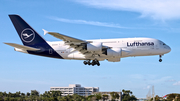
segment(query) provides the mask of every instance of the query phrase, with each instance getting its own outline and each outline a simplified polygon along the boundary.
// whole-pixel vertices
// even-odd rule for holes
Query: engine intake
[[[85,45],[85,49],[88,51],[102,51],[102,43],[95,42],[93,43],[89,43]]]
[[[121,57],[122,55],[122,49],[120,48],[112,48],[110,49],[106,49],[104,54],[108,56],[115,57]]]

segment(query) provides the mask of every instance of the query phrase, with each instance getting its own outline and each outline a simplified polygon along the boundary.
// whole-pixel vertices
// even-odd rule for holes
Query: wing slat
[[[58,33],[54,32],[49,32],[45,30],[42,31],[46,31],[43,33],[47,33],[57,38],[67,42],[81,43],[89,43],[86,41],[82,40],[68,36]]]

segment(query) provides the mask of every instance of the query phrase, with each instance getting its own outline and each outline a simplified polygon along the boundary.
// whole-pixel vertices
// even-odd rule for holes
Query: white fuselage
[[[83,63],[86,65],[90,65],[94,66],[95,65],[100,66],[99,60],[100,61],[107,60],[110,62],[119,62],[121,58],[127,57],[138,56],[144,56],[159,55],[160,57],[159,62],[162,62],[161,56],[171,51],[171,48],[167,45],[161,41],[156,39],[150,38],[128,38],[110,39],[88,40],[83,40],[71,37],[60,33],[54,32],[49,32],[43,29],[44,33],[44,35],[48,34],[53,36],[64,41],[50,42],[49,42],[43,39],[27,22],[18,15],[9,15],[10,18],[21,40],[23,44],[23,45],[18,44],[14,43],[4,43],[15,48],[15,51],[41,56],[49,57],[53,58],[64,59],[85,60]]]
[[[94,56],[88,56],[88,54],[86,54],[82,54],[82,52],[75,50],[77,49],[72,48],[68,45],[62,41],[51,42],[47,42],[53,49],[65,59],[74,59],[81,60],[96,59],[100,61],[102,61],[106,59],[111,62],[116,62],[120,61],[120,58],[134,56],[143,56],[158,55],[162,55],[167,53],[171,51],[171,48],[167,45],[161,41],[156,39],[150,38],[121,38],[117,39],[108,39],[90,40],[85,40],[88,41],[102,43],[103,46],[111,47],[114,51],[119,50],[122,52],[118,55],[109,55],[109,56],[102,53],[101,51],[94,54],[91,51],[92,54],[89,54]]]

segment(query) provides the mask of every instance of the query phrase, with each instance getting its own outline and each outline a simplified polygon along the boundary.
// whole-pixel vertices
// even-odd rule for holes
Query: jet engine
[[[106,55],[112,57],[121,57],[122,55],[122,49],[120,48],[112,48],[110,49],[106,49],[104,53]]]
[[[88,51],[102,51],[102,43],[95,42],[93,43],[88,43],[85,45],[85,49]]]

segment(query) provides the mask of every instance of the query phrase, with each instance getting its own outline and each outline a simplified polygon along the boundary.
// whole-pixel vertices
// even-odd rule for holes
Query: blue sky
[[[52,0],[54,1],[46,0],[33,0],[29,1],[19,0],[0,0],[0,28],[1,32],[0,43],[1,48],[0,67],[0,91],[13,92],[19,91],[26,92],[36,89],[42,93],[50,89],[50,87],[67,86],[70,84],[81,84],[82,86],[95,87],[99,87],[101,91],[119,91],[123,89],[131,90],[136,97],[141,98],[145,98],[151,86],[154,85],[156,95],[162,96],[171,93],[180,93],[180,63],[178,58],[180,57],[179,51],[180,37],[180,1],[176,0],[100,0]],[[121,62],[113,63],[105,61],[101,62],[101,67],[93,66],[85,66],[82,62],[84,61],[72,60],[64,60],[48,58],[25,54],[16,51],[11,47],[2,43],[4,42],[10,42],[20,44],[22,43],[15,30],[7,14],[18,14],[23,18],[44,38],[49,41],[58,41],[60,40],[49,35],[43,35],[42,28],[51,31],[58,32],[63,34],[81,39],[96,39],[119,38],[142,37],[146,37],[155,38],[161,40],[170,46],[172,50],[169,54],[165,54],[162,58],[164,62],[160,63],[158,62],[159,56],[121,58]]]

